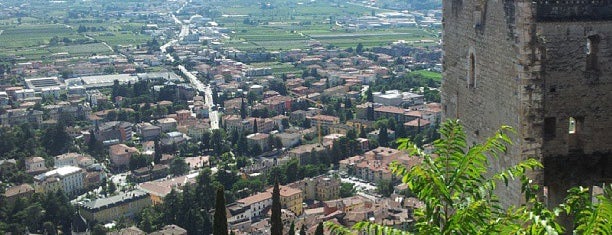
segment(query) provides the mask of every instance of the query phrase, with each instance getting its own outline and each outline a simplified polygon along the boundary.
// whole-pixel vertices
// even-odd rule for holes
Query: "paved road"
[[[191,84],[195,86],[197,90],[204,93],[205,104],[209,107],[209,117],[210,121],[211,129],[219,129],[219,115],[218,111],[214,111],[213,108],[214,104],[212,96],[212,90],[210,85],[206,85],[201,82],[197,77],[190,72],[182,65],[178,65],[179,70],[188,78]]]
[[[209,107],[209,116],[211,129],[219,129],[219,112],[212,109],[215,105],[213,101],[212,94],[212,90],[210,85],[206,85],[197,78],[194,74],[189,71],[182,65],[178,65],[177,67],[188,79],[191,84],[199,91],[204,93],[205,104]],[[167,52],[167,48],[174,45],[187,36],[191,33],[188,24],[185,24],[181,21],[173,14],[171,16],[176,24],[181,25],[181,31],[179,34],[177,39],[172,40],[165,44],[160,47],[161,52],[166,54],[166,56],[170,62],[174,62],[174,58]],[[187,4],[184,4],[180,9],[184,8]]]

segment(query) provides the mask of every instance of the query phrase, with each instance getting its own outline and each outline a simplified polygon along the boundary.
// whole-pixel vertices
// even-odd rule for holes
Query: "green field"
[[[79,35],[68,26],[59,24],[21,24],[23,25],[0,26],[0,30],[4,30],[0,37],[0,45],[2,45],[2,49],[30,47],[44,45],[50,42],[48,41],[55,36],[62,38],[66,37],[73,40],[76,39],[83,39],[83,36]]]
[[[302,69],[301,68],[297,68],[291,63],[271,62],[265,62],[263,63],[251,63],[250,65],[255,68],[261,68],[268,67],[272,69],[273,74],[275,74],[279,75],[285,73],[289,74],[290,73],[302,73]]]
[[[89,35],[95,39],[101,41],[105,42],[112,46],[117,45],[137,45],[145,42],[151,40],[150,36],[141,34],[134,33],[127,31],[120,32],[116,32],[96,33],[90,33],[86,34]]]
[[[438,41],[438,30],[410,28],[376,29],[371,30],[349,31],[335,24],[330,24],[330,17],[340,18],[345,17],[359,17],[373,14],[372,9],[342,2],[333,3],[328,1],[319,1],[305,2],[292,0],[284,1],[270,1],[271,9],[263,9],[259,2],[245,3],[241,5],[223,5],[219,6],[221,12],[225,15],[231,15],[235,17],[222,17],[216,21],[236,32],[231,35],[231,39],[224,42],[226,46],[242,50],[250,50],[265,49],[269,50],[290,49],[304,49],[313,41],[318,41],[325,45],[331,45],[341,48],[356,47],[360,42],[364,47],[385,46],[394,41],[403,40],[418,45],[432,45],[436,43],[422,43],[421,40]],[[379,13],[387,10],[373,10]]]
[[[112,47],[115,45],[135,45],[143,43],[150,39],[149,35],[144,35],[130,31],[116,31],[110,32],[106,31],[87,33],[87,36],[76,32],[75,27],[62,24],[14,24],[10,25],[0,25],[0,56],[15,56],[24,60],[41,59],[47,58],[52,54],[66,52],[71,56],[90,56],[94,54],[111,54],[113,51],[101,42],[105,42]],[[122,26],[109,26],[104,28],[111,30],[122,30],[136,28],[136,24],[127,24]],[[61,41],[65,39],[79,42],[66,44],[61,43],[50,45],[50,41],[55,37]],[[92,27],[92,23],[87,26]]]
[[[49,47],[49,51],[53,53],[57,53],[66,52],[73,56],[78,55],[90,56],[92,54],[105,54],[112,53],[112,52],[107,46],[102,43],[92,43],[90,44],[85,44],[65,46]]]
[[[319,29],[313,30],[307,29],[303,31],[292,30],[285,30],[277,28],[271,28],[268,26],[256,26],[244,31],[236,31],[231,40],[225,42],[227,46],[233,47],[243,50],[248,50],[260,48],[264,48],[269,50],[286,49],[302,49],[308,47],[308,43],[314,40],[318,41],[325,45],[333,45],[340,48],[356,47],[360,42],[364,47],[384,46],[389,44],[394,41],[403,40],[410,42],[416,45],[432,45],[436,43],[421,43],[420,40],[438,41],[435,35],[426,31],[418,29],[412,29],[411,32],[395,32],[392,30],[373,30],[354,32],[348,32],[324,30]]]
[[[425,70],[419,70],[411,72],[413,74],[417,74],[422,76],[425,78],[430,78],[434,80],[440,82],[442,78],[442,74],[441,73]]]
[[[60,50],[61,46],[51,47],[47,45],[52,38],[56,37],[60,39],[66,38],[72,40],[82,40],[87,41],[86,38],[78,34],[68,26],[60,24],[19,24],[21,25],[0,26],[0,30],[2,30],[2,34],[0,34],[0,56],[6,56],[13,55],[18,57],[22,57],[26,59],[41,59],[53,53],[62,52],[69,52],[69,50]]]

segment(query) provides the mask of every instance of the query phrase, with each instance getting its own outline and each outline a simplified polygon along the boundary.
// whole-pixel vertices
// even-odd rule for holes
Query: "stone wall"
[[[534,0],[538,21],[581,21],[604,20],[612,20],[612,0],[591,0],[587,1],[583,0],[565,0],[561,1],[543,0]]]
[[[538,23],[537,33],[544,51],[543,59],[544,103],[543,115],[544,121],[542,154],[546,165],[544,182],[550,189],[550,201],[554,204],[560,203],[566,195],[565,191],[570,187],[579,185],[590,186],[612,180],[612,162],[610,162],[612,150],[612,95],[612,21],[600,21],[596,22],[568,22]]]
[[[544,162],[546,170],[533,172],[531,176],[539,183],[551,186],[549,190],[554,198],[551,202],[558,203],[567,187],[580,184],[592,184],[612,180],[606,169],[611,169],[610,156],[612,149],[612,119],[610,115],[612,107],[612,21],[605,18],[581,18],[577,16],[595,7],[581,1],[583,12],[574,6],[555,6],[554,11],[549,11],[537,1],[444,0],[444,45],[442,99],[445,118],[459,118],[465,126],[470,143],[483,141],[502,125],[510,125],[517,130],[518,135],[513,138],[515,145],[501,159],[491,161],[491,171],[496,172],[515,164],[521,160],[532,157]],[[509,205],[520,201],[520,187],[515,181],[511,186],[498,192],[504,204]],[[609,1],[594,1],[597,6],[609,7]],[[570,116],[575,126],[575,133],[569,134]],[[545,12],[548,18],[542,18]]]
[[[444,0],[444,45],[442,97],[443,109],[445,118],[457,118],[461,120],[467,132],[469,144],[480,142],[485,138],[494,134],[496,130],[503,125],[509,125],[515,128],[520,127],[520,106],[519,93],[520,83],[517,72],[517,49],[515,43],[514,33],[509,31],[508,23],[513,21],[512,16],[507,16],[506,11],[513,12],[501,1],[488,1],[488,4],[480,4],[482,1],[470,1]],[[521,158],[520,149],[514,148],[498,160],[492,160],[491,168],[493,172],[497,172],[505,166],[517,163]],[[518,202],[520,195],[514,192],[521,190],[516,182],[511,185],[509,190],[499,191],[505,202]],[[515,135],[514,142],[520,143],[520,138]],[[470,82],[471,77],[474,81]]]

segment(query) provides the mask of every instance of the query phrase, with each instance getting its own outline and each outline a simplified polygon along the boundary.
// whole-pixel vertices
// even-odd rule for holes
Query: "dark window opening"
[[[555,138],[556,134],[556,118],[554,117],[549,117],[544,119],[544,136],[546,140],[549,140]]]
[[[475,76],[476,78],[475,71],[475,58],[473,53],[471,53],[469,59],[469,63],[468,82],[468,87],[470,88],[474,88],[475,86]]]
[[[600,38],[598,35],[587,36],[586,48],[585,50],[586,56],[586,70],[589,71],[598,71],[599,69],[598,54],[599,50]]]
[[[553,93],[556,92],[556,86],[552,86],[549,88],[549,92]]]
[[[453,14],[456,17],[458,17],[460,12],[462,8],[463,2],[463,0],[454,0],[451,2],[451,6]]]

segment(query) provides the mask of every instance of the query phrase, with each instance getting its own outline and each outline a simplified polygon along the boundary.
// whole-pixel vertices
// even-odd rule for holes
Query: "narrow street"
[[[204,92],[204,99],[205,103],[209,108],[209,117],[211,129],[219,129],[219,119],[220,115],[219,112],[213,109],[216,105],[213,100],[212,95],[212,89],[210,85],[206,85],[202,82],[192,73],[186,69],[183,65],[179,64],[177,67],[181,73],[183,73],[188,79],[191,84],[200,92]],[[185,24],[181,21],[173,14],[171,16],[175,23],[181,25],[181,30],[179,34],[177,39],[174,39],[165,44],[160,47],[160,50],[165,54],[167,59],[171,62],[175,62],[174,58],[167,52],[167,48],[174,45],[190,34],[189,25]]]

